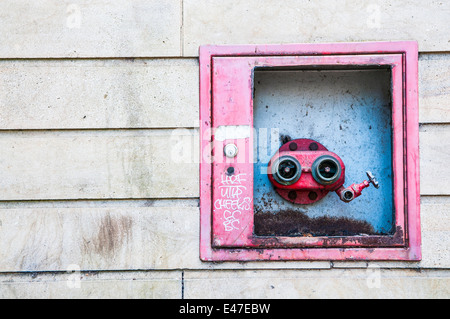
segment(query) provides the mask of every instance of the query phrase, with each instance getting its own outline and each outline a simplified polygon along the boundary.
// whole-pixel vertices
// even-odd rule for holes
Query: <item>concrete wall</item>
[[[146,298],[271,297],[275,298],[332,297],[450,297],[450,189],[448,180],[450,155],[450,3],[445,1],[393,0],[354,1],[260,0],[142,0],[42,1],[5,0],[0,4],[0,298],[78,298],[127,297]],[[193,158],[198,151],[198,46],[204,44],[283,43],[358,41],[372,40],[418,40],[420,53],[420,113],[421,203],[423,258],[422,262],[288,262],[204,263],[199,260],[199,217],[198,164],[194,159],[175,165],[167,162],[167,154],[174,156],[183,149]]]

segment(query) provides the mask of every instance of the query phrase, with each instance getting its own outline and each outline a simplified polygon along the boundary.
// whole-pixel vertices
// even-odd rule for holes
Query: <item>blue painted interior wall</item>
[[[295,210],[303,213],[312,218],[324,216],[335,217],[345,217],[360,221],[367,221],[379,234],[387,234],[392,230],[393,218],[392,167],[391,85],[389,69],[369,69],[367,70],[293,70],[255,71],[254,86],[254,126],[256,130],[255,142],[254,187],[254,207],[267,213],[276,213],[283,210]],[[274,190],[266,174],[267,163],[281,145],[280,136],[288,136],[293,139],[302,138],[314,139],[342,158],[346,167],[346,186],[367,179],[365,172],[369,170],[373,172],[382,186],[378,190],[371,186],[363,191],[362,195],[349,203],[342,202],[334,192],[330,192],[323,200],[311,205],[296,205],[283,200]]]

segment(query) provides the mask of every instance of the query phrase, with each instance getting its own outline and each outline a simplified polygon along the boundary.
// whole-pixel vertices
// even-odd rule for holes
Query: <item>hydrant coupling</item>
[[[356,198],[360,196],[363,189],[369,187],[372,183],[374,187],[378,189],[379,185],[372,173],[368,170],[366,173],[369,179],[369,181],[365,180],[361,183],[355,183],[350,186],[346,188],[342,185],[336,192],[341,200],[345,202],[349,202]]]
[[[310,204],[316,202],[324,197],[331,191],[335,191],[339,197],[343,202],[347,203],[360,196],[363,189],[369,187],[371,183],[377,188],[380,186],[371,172],[366,172],[369,180],[366,180],[361,183],[355,183],[348,187],[344,187],[345,179],[345,166],[341,158],[336,154],[327,150],[323,145],[315,141],[308,139],[296,139],[283,145],[270,161],[268,167],[268,177],[278,194],[288,201],[298,204]]]

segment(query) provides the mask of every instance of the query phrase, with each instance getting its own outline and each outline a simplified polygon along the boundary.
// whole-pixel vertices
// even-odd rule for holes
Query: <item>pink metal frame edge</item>
[[[232,72],[233,76],[242,80],[243,94],[235,92],[232,100],[239,100],[238,107],[246,105],[251,106],[251,92],[245,92],[247,80],[252,78],[252,72],[255,67],[266,67],[321,65],[382,65],[391,67],[393,91],[392,104],[393,114],[392,118],[393,124],[398,129],[393,131],[393,157],[394,175],[395,233],[388,236],[357,236],[333,238],[323,237],[285,237],[267,238],[253,236],[253,211],[239,211],[239,221],[240,229],[223,230],[224,216],[213,211],[213,248],[227,247],[232,248],[256,248],[319,247],[323,248],[350,247],[380,247],[382,242],[384,247],[405,247],[406,233],[404,215],[405,201],[403,191],[404,187],[403,156],[404,151],[403,142],[403,56],[399,54],[371,54],[369,55],[281,56],[225,57],[213,57],[213,92],[220,88],[215,88],[216,83],[214,74],[218,73],[220,78],[225,82],[231,80],[223,73]],[[228,114],[235,109],[230,105],[227,109],[227,117],[220,116],[223,111],[212,110],[213,126],[241,123],[243,122],[253,124],[251,112],[240,111],[238,117],[229,118]],[[221,181],[221,172],[225,171],[231,162],[221,162],[214,165],[212,174],[213,186],[212,198],[214,203],[221,198],[218,186],[214,181]],[[247,165],[238,160],[233,162],[233,166],[238,174],[253,170],[253,164]],[[252,178],[246,180],[241,195],[251,198],[253,194],[253,185]],[[238,142],[234,140],[219,142],[215,140],[213,144],[213,150],[222,149],[227,143]],[[215,104],[217,96],[221,96],[223,92],[217,92],[211,103]],[[250,144],[253,139],[251,135],[246,142]],[[225,91],[225,101],[230,98]],[[252,149],[243,145],[243,149]],[[216,114],[219,114],[219,124]],[[249,158],[250,164],[254,161]],[[218,64],[221,59],[223,63]]]
[[[403,41],[399,42],[373,42],[351,43],[265,45],[213,46],[200,46],[200,148],[202,159],[200,163],[200,258],[204,261],[240,261],[263,260],[391,260],[414,261],[421,260],[420,207],[419,174],[419,163],[418,104],[418,54],[417,41]],[[351,55],[380,54],[403,54],[403,66],[403,113],[406,133],[404,139],[405,171],[405,198],[406,246],[391,248],[382,247],[370,248],[257,248],[224,248],[216,249],[212,247],[212,166],[209,161],[211,140],[207,138],[211,128],[211,102],[212,92],[211,82],[212,56],[266,56],[341,55]]]

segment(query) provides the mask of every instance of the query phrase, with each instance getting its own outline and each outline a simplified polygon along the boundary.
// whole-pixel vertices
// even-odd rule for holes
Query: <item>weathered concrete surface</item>
[[[447,176],[450,176],[450,168],[448,164],[450,159],[450,125],[441,125],[437,126],[431,125],[423,125],[419,134],[420,144],[420,193],[423,195],[450,195],[449,182]]]
[[[422,298],[446,298],[450,296],[449,284],[450,274],[448,270],[437,271],[433,270],[391,270],[372,267],[368,269],[298,270],[263,270],[245,271],[241,270],[207,271],[182,271],[170,271],[94,273],[90,272],[18,274],[0,274],[0,298],[170,298],[204,298],[276,298]]]
[[[0,186],[0,200],[106,199],[111,198],[171,198],[198,197],[198,163],[195,163],[195,157],[198,153],[198,141],[195,130],[132,130],[130,131],[86,131],[5,133],[0,135],[0,170],[2,174],[2,182]]]
[[[0,31],[0,58],[50,58],[73,57],[122,57],[153,56],[181,56],[181,0],[138,0],[134,1],[118,0],[101,0],[82,2],[73,2],[54,0],[31,1],[23,0],[5,0],[0,2]]]
[[[73,268],[74,272],[62,273],[0,274],[0,299],[27,299],[31,298],[42,299],[145,299],[155,299],[159,298],[166,299],[180,299],[182,295],[182,275],[181,271],[151,272],[120,272],[106,273],[80,272]]]
[[[223,1],[213,0],[197,1],[193,0],[145,1],[117,1],[105,0],[82,3],[73,3],[50,0],[36,2],[7,0],[0,3],[1,58],[118,57],[158,57],[183,55],[190,56],[197,56],[199,45],[208,44],[331,42],[383,40],[419,40],[420,51],[444,51],[449,49],[448,37],[449,31],[447,20],[450,9],[446,1],[386,1],[378,0],[367,3],[345,0],[313,2],[304,0],[274,1]]]
[[[439,198],[428,197],[421,200],[421,206],[422,245],[423,259],[419,267],[432,268],[450,268],[450,198],[446,197],[441,199]]]
[[[288,271],[264,270],[254,271],[216,271],[212,272],[186,271],[184,276],[185,298],[191,298],[272,298],[276,299],[287,298],[378,298],[450,298],[450,271],[438,271],[390,270],[372,267],[364,270],[354,269],[312,270],[307,272],[301,271]]]
[[[419,111],[420,109],[419,119],[421,123],[450,123],[450,54],[442,53],[440,54],[422,54],[419,58]]]
[[[24,271],[65,271],[72,265],[76,265],[82,270],[118,270],[141,269],[171,269],[192,267],[198,264],[198,208],[149,208],[111,209],[38,209],[24,210],[6,209],[0,211],[1,228],[0,235],[0,272]]]
[[[189,56],[198,56],[198,45],[209,44],[270,44],[293,43],[332,42],[418,40],[420,51],[450,51],[448,15],[450,15],[450,3],[445,1],[395,0],[376,0],[368,2],[341,0],[312,1],[302,0],[290,0],[286,1],[268,0],[262,2],[258,0],[243,1],[235,0],[228,1],[214,0],[199,1],[195,0],[184,0],[184,55]]]
[[[198,96],[199,92],[198,63],[195,59],[128,59],[96,60],[14,60],[0,61],[0,129],[85,129],[198,127]]]

